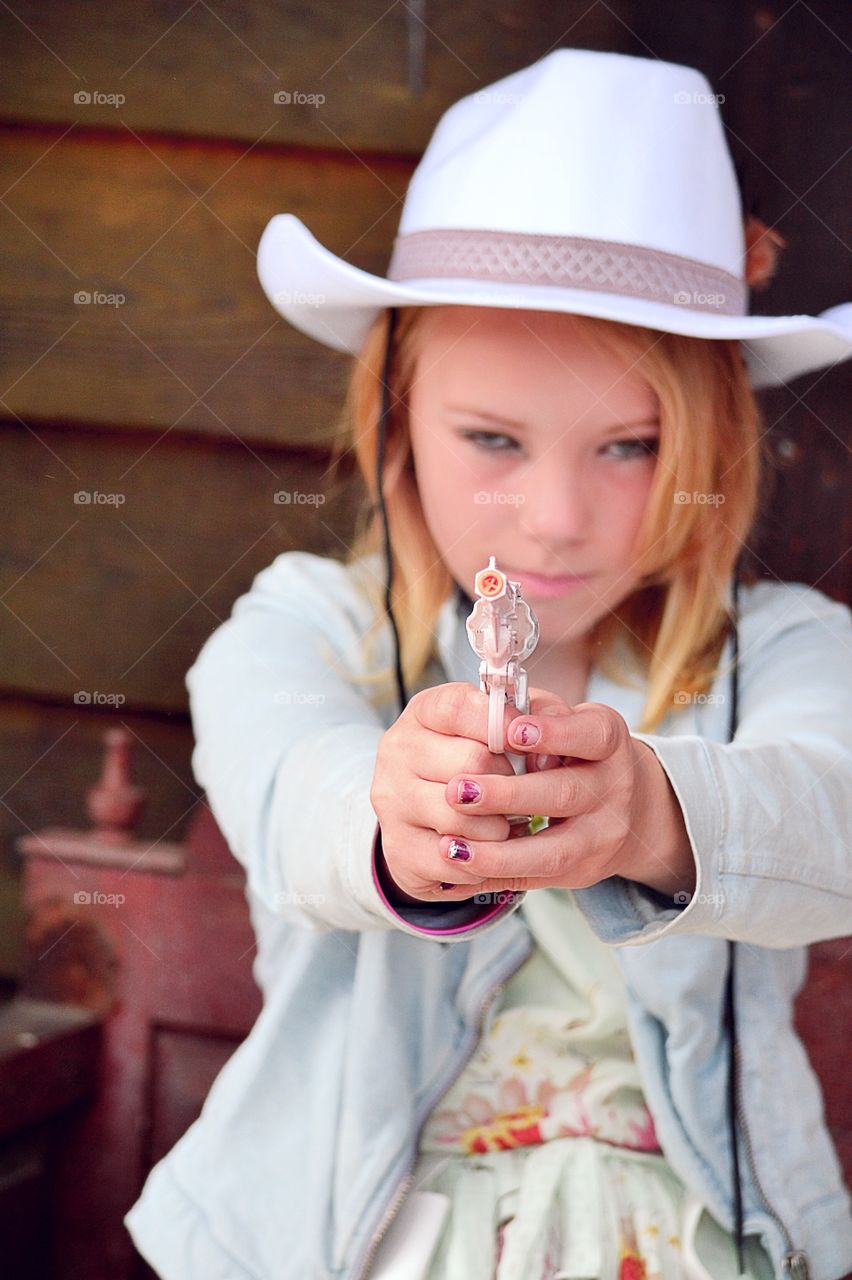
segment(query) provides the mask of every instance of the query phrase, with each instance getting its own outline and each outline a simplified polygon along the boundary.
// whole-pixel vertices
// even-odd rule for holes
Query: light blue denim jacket
[[[229,846],[244,867],[258,950],[254,967],[265,1005],[253,1030],[215,1081],[200,1118],[152,1172],[126,1223],[140,1251],[167,1280],[362,1280],[409,1186],[420,1126],[474,1050],[499,987],[533,949],[518,893],[495,909],[458,903],[391,908],[374,878],[376,817],[369,800],[378,742],[398,712],[365,683],[361,644],[373,617],[357,575],[382,575],[378,556],[357,569],[304,552],[286,552],[264,570],[203,647],[187,678],[195,736],[194,771]],[[712,692],[672,711],[655,734],[633,734],[654,749],[682,806],[696,867],[696,891],[684,906],[618,876],[573,893],[593,931],[614,950],[625,978],[631,1041],[664,1156],[722,1225],[732,1231],[731,1158],[725,1114],[727,1044],[722,1020],[727,938],[739,940],[736,974],[744,1159],[744,1230],[759,1234],[778,1275],[836,1280],[852,1267],[852,1211],[824,1118],[819,1084],[792,1026],[792,1003],[806,973],[806,944],[852,933],[852,620],[849,609],[803,584],[763,583],[741,588],[739,730],[727,743],[730,647],[726,647]],[[418,688],[450,680],[478,683],[478,660],[469,647],[458,597],[441,609],[436,634],[438,655]],[[593,672],[586,700],[610,704],[632,727],[639,721],[645,690],[618,685]],[[391,662],[390,633],[384,626],[371,668]],[[804,1253],[793,1270],[784,1255]]]

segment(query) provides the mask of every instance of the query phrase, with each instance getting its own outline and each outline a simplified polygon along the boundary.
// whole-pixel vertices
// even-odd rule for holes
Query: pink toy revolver
[[[477,599],[466,623],[470,644],[481,660],[479,670],[481,690],[489,695],[488,728],[488,749],[493,752],[503,752],[503,709],[506,704],[514,705],[521,714],[528,710],[528,691],[527,672],[520,662],[533,652],[539,640],[539,624],[528,604],[522,599],[520,583],[511,580],[496,566],[495,557],[491,556],[487,567],[475,575],[474,588]]]

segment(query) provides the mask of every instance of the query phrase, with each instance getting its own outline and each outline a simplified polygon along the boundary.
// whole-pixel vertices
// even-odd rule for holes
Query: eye
[[[519,447],[516,441],[504,434],[484,431],[470,430],[461,432],[461,438],[469,441],[479,448],[491,453],[504,452],[508,449]],[[508,442],[500,445],[496,442]]]
[[[613,441],[608,445],[604,447],[605,451],[609,449],[626,449],[626,452],[619,453],[612,455],[618,460],[642,459],[651,456],[656,456],[659,446],[659,437],[652,437],[641,439],[632,437],[627,439]]]

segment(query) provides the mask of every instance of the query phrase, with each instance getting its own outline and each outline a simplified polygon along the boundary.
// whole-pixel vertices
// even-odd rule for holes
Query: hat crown
[[[706,77],[695,68],[630,55],[563,48],[452,105],[440,119],[409,184],[398,235],[451,228],[590,239],[675,254],[743,278],[745,245],[740,194],[715,95]]]

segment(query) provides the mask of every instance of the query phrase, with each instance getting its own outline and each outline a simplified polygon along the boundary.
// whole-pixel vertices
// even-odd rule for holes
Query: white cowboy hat
[[[385,307],[449,303],[566,312],[601,317],[695,337],[740,339],[752,387],[771,386],[852,356],[852,302],[834,306],[816,316],[748,316],[750,270],[739,190],[715,96],[702,72],[686,66],[622,54],[563,48],[459,101],[443,114],[409,185],[386,279],[361,270],[329,252],[294,214],[277,215],[267,224],[259,244],[257,266],[261,286],[277,311],[302,332],[335,349],[357,354],[375,315]],[[766,251],[782,237],[757,223]]]

